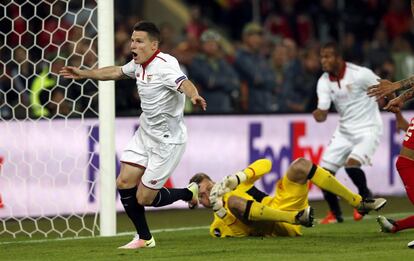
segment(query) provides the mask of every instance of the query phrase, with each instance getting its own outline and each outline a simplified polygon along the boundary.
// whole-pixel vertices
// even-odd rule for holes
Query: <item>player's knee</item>
[[[154,199],[154,198],[144,195],[139,195],[137,198],[138,203],[143,206],[149,206],[153,203]]]
[[[346,162],[345,164],[345,168],[357,168],[361,167],[361,162],[358,160],[353,158],[349,158]]]
[[[302,180],[306,181],[308,173],[312,167],[312,162],[304,158],[300,157],[301,158],[298,158],[293,162],[289,168],[288,172],[289,176],[288,176],[290,180],[294,181],[297,180]]]
[[[245,200],[242,199],[236,196],[230,196],[227,201],[227,203],[228,207],[232,214],[236,216],[237,217],[242,217],[244,213],[246,203]]]
[[[124,178],[120,175],[119,175],[116,180],[116,185],[118,189],[126,189],[131,187],[131,185],[128,179]]]

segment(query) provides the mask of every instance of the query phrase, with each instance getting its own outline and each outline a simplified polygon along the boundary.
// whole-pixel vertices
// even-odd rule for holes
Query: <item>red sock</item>
[[[396,166],[400,176],[404,184],[406,191],[408,197],[412,203],[413,205],[414,203],[414,161],[408,159],[403,157],[399,156],[396,163]]]
[[[413,228],[414,228],[414,216],[410,216],[406,218],[396,221],[395,226],[395,232],[406,229]]]

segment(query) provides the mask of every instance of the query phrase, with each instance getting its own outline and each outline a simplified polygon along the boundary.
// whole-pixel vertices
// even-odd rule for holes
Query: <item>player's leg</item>
[[[388,233],[395,233],[402,230],[414,228],[414,215],[402,219],[398,220],[396,220],[390,219],[383,216],[379,216],[377,217],[377,221],[380,226],[381,230],[381,232]]]
[[[353,148],[345,164],[345,170],[346,172],[357,188],[359,193],[364,200],[372,198],[372,194],[367,185],[367,181],[365,173],[360,166],[364,165],[368,165],[371,163],[371,159],[375,152],[375,151],[379,144],[380,132],[377,127],[373,127],[368,129],[361,132],[361,135],[357,135],[354,139],[356,139],[356,144]],[[355,209],[354,212],[354,220],[358,221],[362,219],[364,215],[360,215]]]
[[[127,244],[121,247],[122,248],[130,249],[139,248],[145,246],[145,242],[142,240],[150,240],[152,237],[146,221],[145,213],[145,209],[143,205],[139,204],[137,200],[137,183],[142,176],[145,170],[143,167],[134,166],[130,164],[122,163],[121,164],[121,170],[119,175],[117,179],[117,187],[120,194],[120,198],[125,210],[128,216],[133,223],[137,232],[137,236],[133,240]]]
[[[306,208],[300,211],[285,211],[276,209],[266,205],[260,202],[252,200],[247,200],[243,198],[235,196],[230,196],[227,201],[227,205],[232,214],[240,220],[247,224],[251,221],[265,221],[286,222],[292,224],[300,224],[306,226],[312,226],[313,218],[313,210],[309,207]]]
[[[373,197],[372,196],[372,194],[367,185],[367,181],[365,173],[361,168],[361,163],[359,160],[355,159],[350,156],[345,165],[345,170],[346,172],[357,188],[359,193],[364,199]]]
[[[308,165],[310,165],[308,174],[307,178],[313,182],[316,185],[321,188],[331,192],[337,195],[345,200],[352,206],[357,209],[360,214],[366,214],[372,210],[379,210],[386,204],[386,200],[382,198],[372,199],[363,200],[359,194],[355,194],[341,183],[332,175],[324,169],[313,164],[309,161],[306,160]]]
[[[400,155],[397,160],[396,165],[399,174],[402,180],[406,190],[409,199],[414,205],[414,161]],[[410,216],[406,218],[398,220],[394,220],[385,218],[386,217],[378,216],[377,221],[381,227],[382,232],[387,232],[394,233],[402,230],[414,228],[414,216]]]
[[[137,185],[140,181],[146,169],[148,161],[148,155],[146,151],[146,146],[142,137],[142,133],[138,130],[133,137],[121,155],[121,171],[117,178],[117,187],[120,194],[120,198],[126,213],[133,223],[136,229],[137,233],[133,240],[120,248],[133,249],[147,246],[147,241],[153,239],[146,221],[145,213],[145,209],[143,205],[139,204],[137,199],[138,195],[138,190]],[[148,247],[152,247],[156,245],[154,240],[148,242],[149,243]]]
[[[346,163],[345,168],[345,170],[349,177],[350,177],[354,184],[357,188],[359,193],[362,197],[363,199],[372,198],[372,194],[370,190],[368,189],[367,184],[366,176],[364,172],[361,168],[361,164],[358,160],[351,158],[349,158]],[[355,221],[357,221],[362,220],[363,216],[363,215],[359,214],[357,210],[355,209],[354,208],[353,217]]]
[[[338,196],[333,193],[323,189],[321,189],[323,196],[325,200],[328,204],[330,210],[325,218],[324,218],[319,222],[320,224],[341,223],[343,222],[342,212],[341,208],[339,204]],[[333,172],[328,170],[333,176],[335,175]]]
[[[167,188],[163,187],[177,166],[183,154],[185,148],[185,144],[158,144],[155,153],[151,154],[149,163],[146,171],[143,177],[142,177],[138,192],[138,202],[143,205],[158,207],[169,205],[179,200],[189,201],[198,198],[198,186],[191,184],[186,188]]]
[[[333,136],[330,142],[323,155],[321,163],[321,167],[327,170],[334,176],[338,169],[344,165],[347,157],[351,150],[352,145],[347,138],[337,131],[336,131]],[[323,194],[324,198],[327,202],[330,210],[327,216],[320,221],[321,224],[326,224],[339,222],[343,222],[342,213],[337,195],[329,191],[322,189]]]

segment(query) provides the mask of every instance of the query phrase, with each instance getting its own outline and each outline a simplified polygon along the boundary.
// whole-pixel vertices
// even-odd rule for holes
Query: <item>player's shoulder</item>
[[[318,80],[318,85],[324,85],[328,84],[330,80],[329,79],[329,74],[328,72],[324,72],[320,77]]]
[[[364,74],[372,72],[372,70],[364,66],[358,65],[350,62],[346,62],[347,69],[351,72],[353,73],[360,74]]]
[[[169,63],[177,63],[178,65],[178,60],[173,56],[169,54],[161,52],[159,52],[156,56],[160,62]]]

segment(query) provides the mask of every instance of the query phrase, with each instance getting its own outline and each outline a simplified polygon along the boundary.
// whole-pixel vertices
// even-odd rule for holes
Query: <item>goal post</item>
[[[115,85],[113,81],[99,81],[99,109],[99,126],[100,132],[99,136],[100,144],[100,234],[103,236],[111,236],[116,234],[116,221],[115,198],[116,193],[115,186],[115,143],[114,139],[115,109]],[[114,11],[113,0],[97,0],[98,8],[98,61],[99,67],[114,65]]]
[[[116,234],[116,164],[114,127],[115,117],[115,93],[113,81],[99,82],[91,80],[73,81],[59,76],[60,67],[68,65],[89,69],[114,65],[114,0],[24,0],[0,1],[0,63],[0,239],[11,237],[47,237],[110,236]]]

